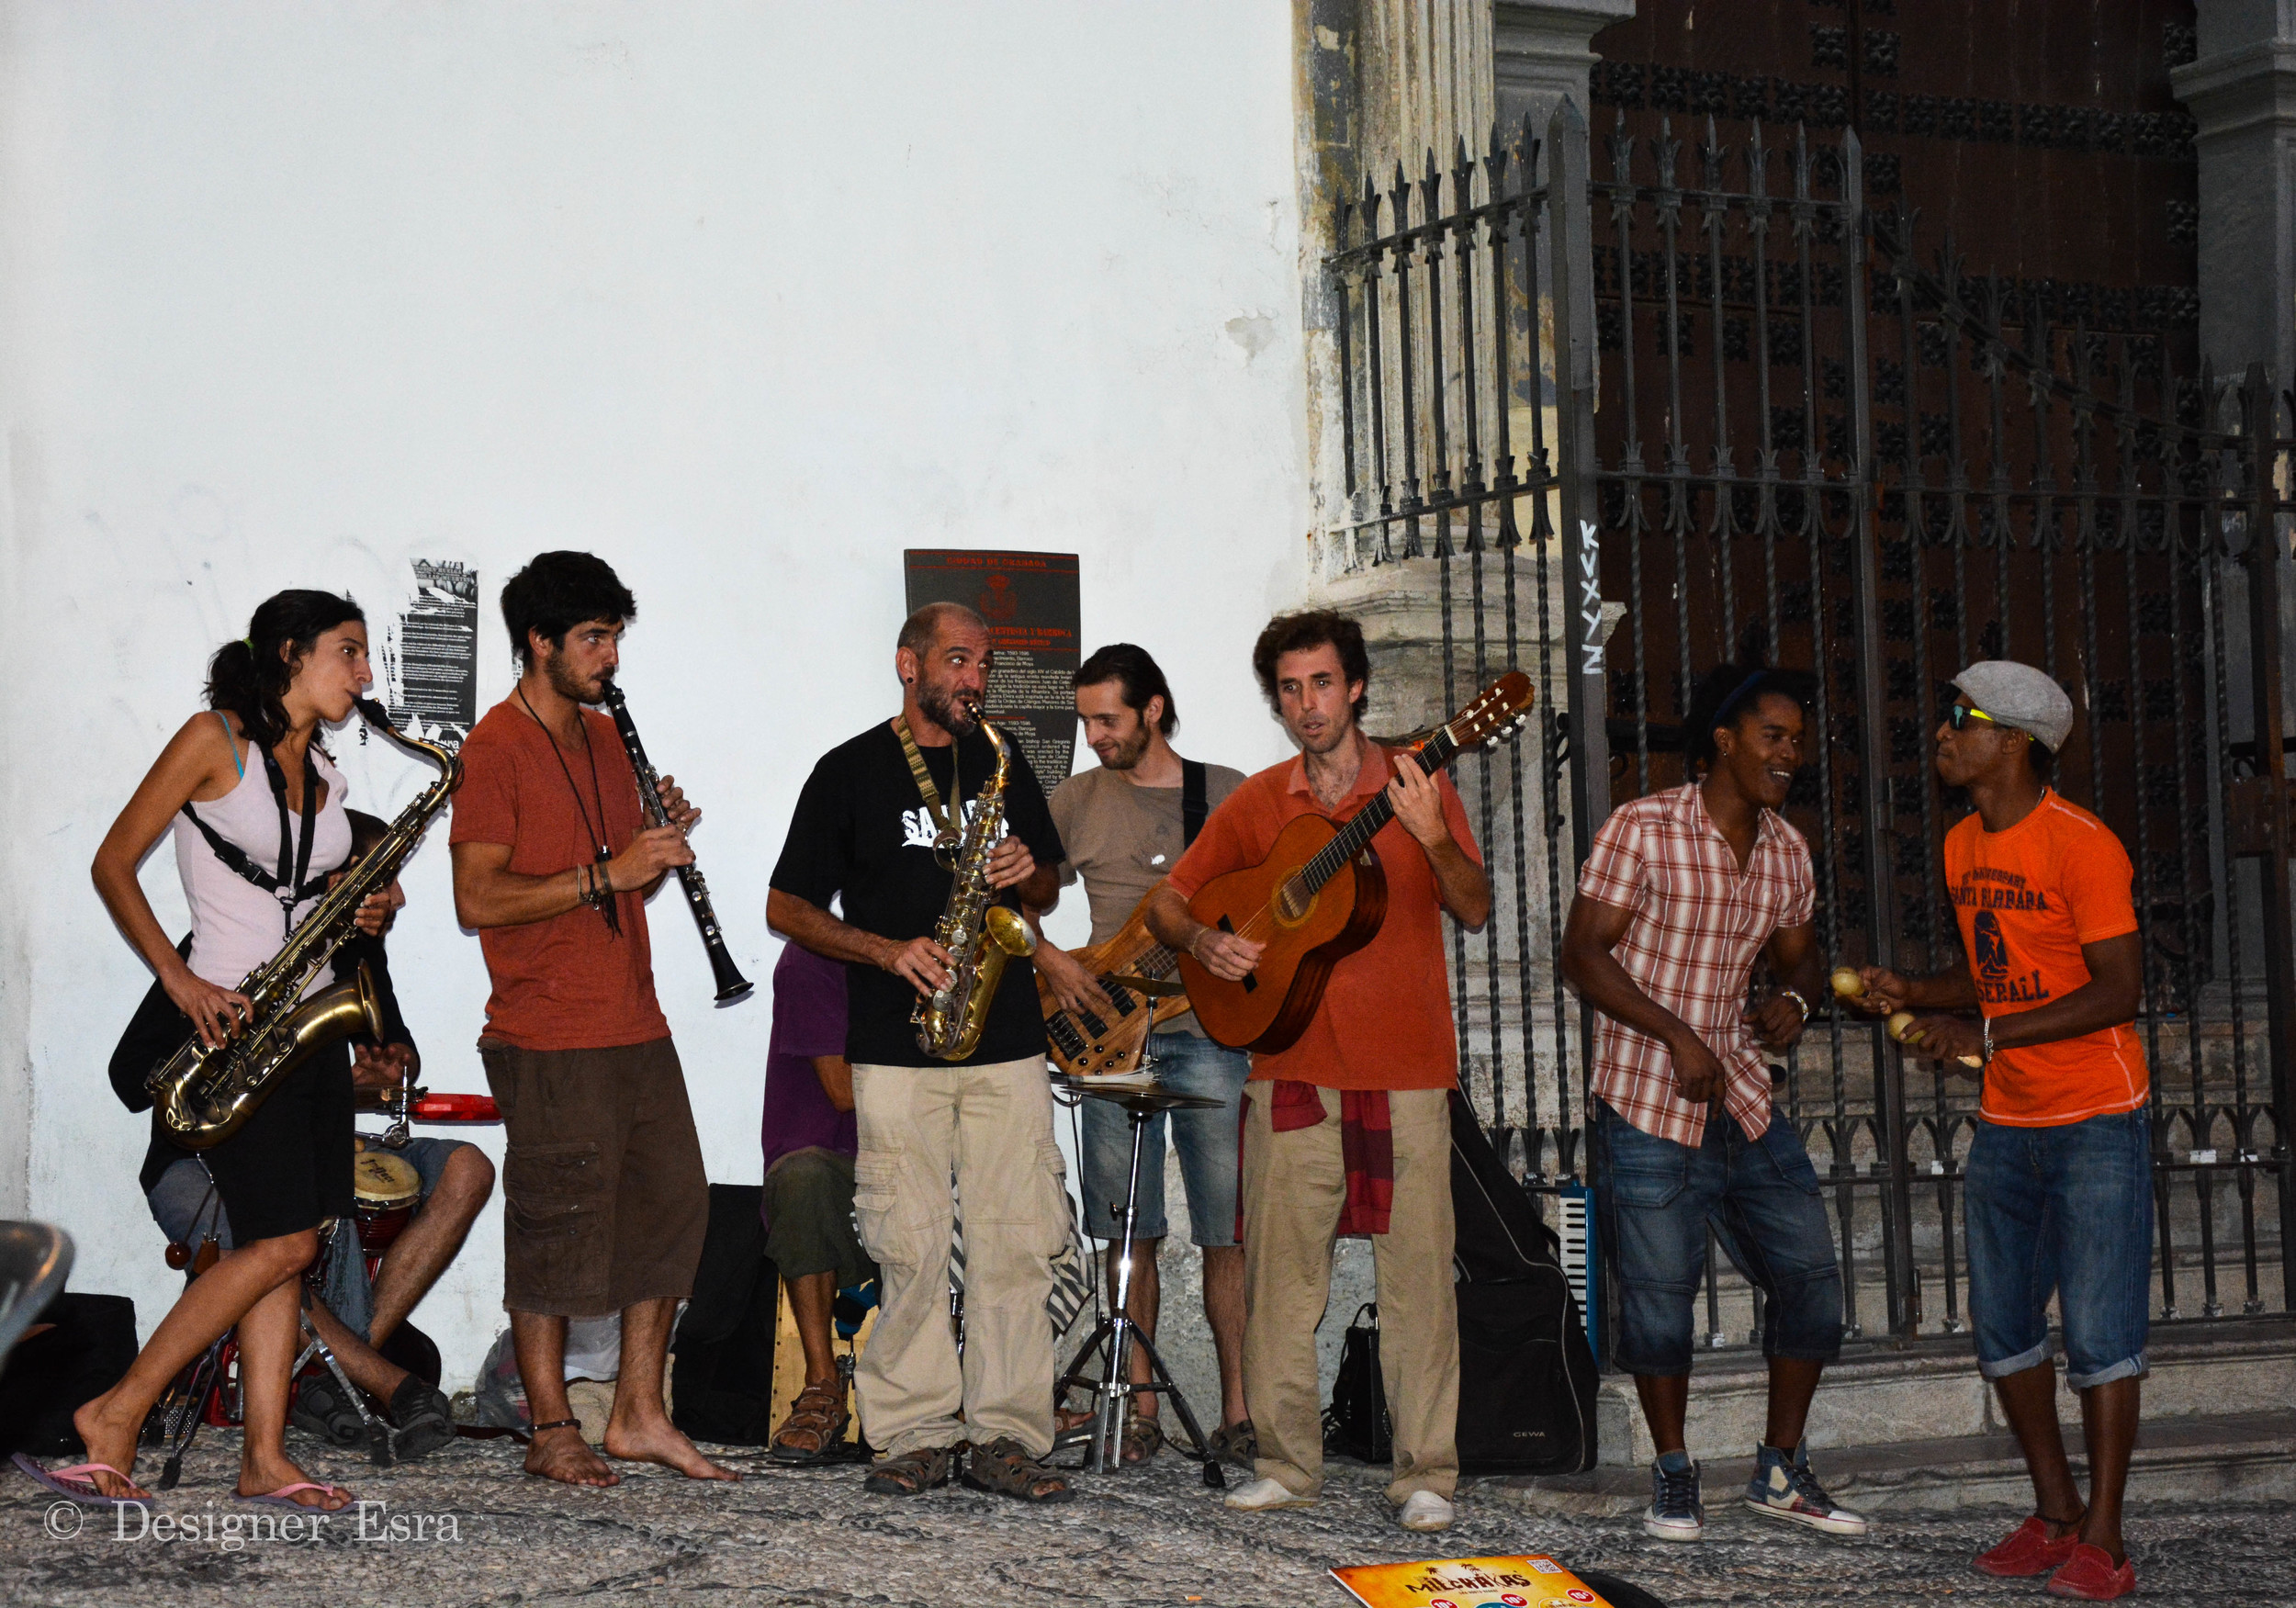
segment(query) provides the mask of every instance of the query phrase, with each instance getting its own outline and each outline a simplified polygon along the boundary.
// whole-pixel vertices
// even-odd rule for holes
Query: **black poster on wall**
[[[413,585],[407,607],[391,624],[385,647],[388,705],[394,725],[455,750],[476,722],[476,665],[478,603],[477,571],[460,562],[415,559],[411,564]]]
[[[1069,774],[1075,747],[1075,721],[1072,678],[1080,659],[1080,604],[1077,555],[1038,552],[910,549],[905,553],[907,611],[933,602],[959,602],[974,609],[987,622],[994,658],[985,714],[1001,729],[1016,737],[1047,793]]]

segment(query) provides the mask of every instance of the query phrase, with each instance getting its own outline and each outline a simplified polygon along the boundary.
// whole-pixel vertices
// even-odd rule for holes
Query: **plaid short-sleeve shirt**
[[[1722,1101],[1750,1140],[1761,1136],[1770,1120],[1770,1075],[1744,1018],[1750,975],[1760,952],[1777,930],[1808,924],[1815,906],[1814,873],[1806,839],[1773,811],[1761,812],[1755,844],[1745,870],[1706,811],[1697,784],[1687,785],[1642,797],[1613,812],[1600,827],[1577,884],[1581,895],[1633,912],[1634,919],[1613,954],[1638,987],[1688,1025],[1720,1060],[1727,1074]],[[1594,1068],[1594,1091],[1635,1128],[1694,1148],[1703,1141],[1707,1109],[1676,1094],[1671,1052],[1661,1041],[1605,1016],[1599,1029]]]

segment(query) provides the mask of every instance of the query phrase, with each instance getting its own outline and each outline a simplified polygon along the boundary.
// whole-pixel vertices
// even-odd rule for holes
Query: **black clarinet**
[[[703,939],[716,984],[715,1001],[721,1005],[740,999],[752,992],[753,984],[741,975],[728,950],[712,905],[704,878],[696,865],[687,864],[674,869]],[[670,824],[661,803],[658,774],[648,760],[620,688],[610,679],[604,682],[604,699],[636,773],[645,819],[651,827]]]

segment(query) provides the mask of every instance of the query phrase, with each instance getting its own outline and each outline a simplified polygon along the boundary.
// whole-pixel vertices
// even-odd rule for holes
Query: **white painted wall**
[[[1249,682],[1251,633],[1303,590],[1304,471],[1289,8],[1278,0],[1140,4],[324,4],[305,0],[49,0],[0,6],[0,402],[7,457],[0,716],[0,1212],[60,1221],[79,1242],[78,1288],[133,1294],[147,1333],[175,1289],[132,1178],[147,1132],[108,1093],[104,1062],[149,977],[91,893],[85,869],[108,822],[197,696],[206,655],[281,585],[347,587],[381,617],[398,604],[411,557],[475,561],[484,582],[483,709],[511,684],[494,597],[507,573],[543,547],[590,547],[614,562],[641,602],[623,678],[651,750],[708,812],[696,844],[755,999],[713,1012],[703,953],[674,891],[653,906],[659,990],[681,1046],[714,1179],[751,1182],[774,944],[762,920],[766,878],[815,755],[891,709],[903,546],[1031,547],[1081,552],[1086,641],[1142,640],[1171,670],[1190,752],[1252,768],[1284,751]],[[412,862],[393,963],[435,1088],[475,1091],[485,977],[476,940],[453,925],[443,831]],[[419,1315],[465,1380],[500,1321],[498,1210]],[[395,814],[429,771],[350,733],[334,739],[358,805]],[[185,918],[168,848],[143,878],[171,928]]]

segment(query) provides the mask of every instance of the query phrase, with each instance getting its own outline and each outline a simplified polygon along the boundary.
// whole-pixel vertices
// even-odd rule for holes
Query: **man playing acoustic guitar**
[[[1251,777],[1217,810],[1148,905],[1150,930],[1216,976],[1237,982],[1255,973],[1267,946],[1192,916],[1188,903],[1210,881],[1265,860],[1286,823],[1310,814],[1342,822],[1385,795],[1395,815],[1371,840],[1386,876],[1385,917],[1371,940],[1337,961],[1304,1031],[1279,1053],[1255,1053],[1244,1123],[1242,1194],[1246,1315],[1243,1386],[1258,1438],[1257,1478],[1227,1497],[1228,1506],[1252,1512],[1310,1505],[1321,1493],[1322,1458],[1315,1331],[1327,1300],[1334,1233],[1368,1233],[1374,1249],[1382,1333],[1381,1365],[1393,1430],[1392,1478],[1386,1490],[1408,1530],[1440,1531],[1452,1524],[1459,1367],[1453,1285],[1448,1099],[1458,1068],[1439,910],[1477,929],[1490,911],[1489,883],[1458,795],[1446,778],[1394,759],[1359,730],[1370,670],[1361,626],[1335,611],[1311,611],[1275,617],[1254,647],[1255,674],[1300,755]]]

